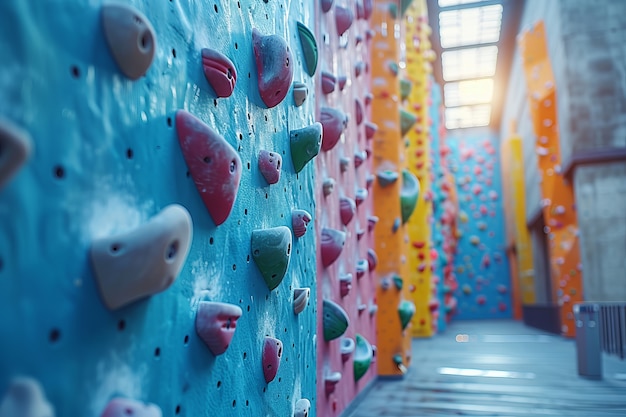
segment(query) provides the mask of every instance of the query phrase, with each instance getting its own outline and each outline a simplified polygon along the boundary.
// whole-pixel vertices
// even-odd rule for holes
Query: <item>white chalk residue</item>
[[[296,402],[302,399],[301,382],[300,378],[301,374],[302,373],[296,373],[296,376],[294,380],[294,387],[292,395],[292,402],[291,411],[295,410],[295,406]]]
[[[263,313],[263,317],[261,318],[259,323],[260,333],[260,340],[263,341],[265,336],[275,337],[276,327],[276,318],[274,314],[268,309]]]
[[[122,194],[116,193],[112,187],[106,186],[101,194],[106,196],[106,199],[91,200],[91,204],[86,206],[84,213],[86,220],[83,224],[85,228],[83,235],[87,241],[129,231],[144,223],[149,219],[153,203],[152,201],[137,203],[135,197],[129,194]]]
[[[107,358],[102,359],[97,365],[96,372],[96,389],[90,402],[91,415],[100,415],[112,397],[119,396],[137,399],[143,398],[142,391],[142,382],[146,380],[148,369],[145,365],[131,367],[125,363],[116,355],[113,354]]]
[[[190,313],[191,317],[195,316],[195,312],[199,301],[219,300],[222,293],[222,285],[218,275],[220,275],[215,263],[210,263],[202,257],[200,257],[191,263],[191,273],[193,280],[192,289],[193,287],[193,293],[190,302]]]

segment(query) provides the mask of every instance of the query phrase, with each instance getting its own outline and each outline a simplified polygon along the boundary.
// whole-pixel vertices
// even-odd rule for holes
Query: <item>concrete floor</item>
[[[604,378],[600,382],[579,377],[577,371],[575,342],[525,326],[516,321],[495,321],[465,322],[452,322],[444,334],[428,339],[415,339],[412,346],[413,360],[405,378],[400,380],[377,380],[355,402],[354,406],[345,412],[343,417],[364,417],[387,416],[406,417],[429,416],[578,416],[583,417],[626,416],[626,363],[605,355],[603,359]]]

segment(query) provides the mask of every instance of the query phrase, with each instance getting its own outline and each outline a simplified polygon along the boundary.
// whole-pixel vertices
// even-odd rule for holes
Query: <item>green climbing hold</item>
[[[401,132],[402,136],[406,135],[413,126],[417,121],[417,117],[413,114],[403,109],[400,109],[400,122]]]
[[[391,2],[389,5],[389,10],[390,16],[394,19],[396,19],[398,16],[398,10],[397,5],[395,2]]]
[[[395,286],[398,291],[402,290],[403,286],[403,278],[398,275],[394,275],[393,277],[393,281]]]
[[[349,324],[349,319],[346,312],[337,304],[329,300],[323,300],[323,332],[325,341],[329,341],[340,337],[346,330]]]
[[[409,95],[411,94],[412,88],[412,82],[408,80],[404,79],[400,79],[400,87],[401,99],[404,100],[408,99]]]
[[[397,172],[390,170],[381,170],[379,171],[378,171],[376,176],[381,187],[386,187],[396,182],[399,176]]]
[[[300,129],[295,129],[290,132],[291,152],[292,160],[296,173],[300,172],[309,161],[319,153],[322,141],[322,127],[321,123],[317,122],[313,124]]]
[[[303,50],[307,73],[312,77],[315,73],[318,62],[318,49],[316,41],[314,36],[312,32],[305,26],[301,23],[297,21],[297,26],[302,47]]]
[[[394,364],[398,365],[402,365],[403,363],[403,359],[401,354],[395,354],[392,359],[394,363]]]
[[[410,6],[412,4],[413,0],[400,0],[401,14],[403,17],[404,15]]]
[[[396,76],[398,75],[399,71],[399,67],[397,63],[393,61],[389,61],[387,64],[390,71]]]
[[[417,204],[420,190],[420,186],[419,181],[414,174],[407,170],[403,170],[402,177],[402,185],[400,193],[400,197],[402,220],[403,224],[407,222],[413,213]]]
[[[406,329],[413,316],[415,312],[415,305],[411,301],[403,300],[398,307],[398,312],[401,320],[402,330]]]
[[[368,369],[371,364],[373,356],[373,349],[371,345],[364,337],[357,333],[355,337],[356,341],[356,347],[354,353],[354,359],[353,363],[354,369],[354,378],[355,382],[359,380],[366,373]]]
[[[269,289],[273,290],[280,284],[287,270],[290,260],[292,240],[292,234],[290,229],[285,226],[273,227],[275,228],[253,230],[252,235],[251,246],[253,258],[259,269]]]

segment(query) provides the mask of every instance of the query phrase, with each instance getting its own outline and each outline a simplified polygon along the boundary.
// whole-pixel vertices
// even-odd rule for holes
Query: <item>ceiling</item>
[[[499,128],[502,109],[519,22],[525,0],[428,0],[429,20],[433,30],[431,42],[438,57],[434,64],[434,77],[443,88],[446,129],[457,129],[487,126]]]

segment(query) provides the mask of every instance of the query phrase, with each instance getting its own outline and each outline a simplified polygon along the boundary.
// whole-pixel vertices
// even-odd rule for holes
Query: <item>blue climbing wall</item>
[[[505,251],[506,239],[505,235],[503,202],[501,196],[501,174],[497,137],[487,129],[462,133],[449,131],[447,143],[451,151],[448,158],[449,165],[455,177],[458,198],[459,212],[457,223],[460,236],[454,263],[458,285],[455,292],[458,300],[458,313],[454,319],[512,318],[509,266]]]
[[[313,26],[313,2],[295,1],[228,0],[194,1],[173,0],[129,2],[148,17],[158,38],[155,58],[146,75],[133,82],[121,74],[105,43],[100,17],[102,1],[28,1],[0,2],[0,115],[31,133],[35,150],[23,168],[0,193],[0,397],[14,376],[25,375],[40,381],[58,416],[99,416],[111,397],[121,396],[158,404],[166,416],[291,416],[296,400],[309,398],[315,416],[316,239],[313,230],[293,242],[291,262],[283,283],[270,293],[250,255],[251,230],[291,224],[291,210],[298,208],[314,213],[314,163],[295,175],[289,150],[289,131],[314,122],[314,97],[295,108],[291,92],[281,104],[268,110],[260,100],[252,43],[252,29],[286,38],[295,61],[294,81],[304,81],[315,92],[312,79],[305,73],[296,21]],[[172,202],[188,208],[194,223],[192,247],[180,276],[168,290],[113,312],[106,309],[99,295],[87,254],[94,239],[138,227]],[[176,137],[175,111],[186,109],[220,133],[238,152],[243,164],[241,183],[233,211],[223,225],[214,225],[189,174]],[[228,351],[215,358],[195,333],[195,311],[200,300],[220,301],[239,305],[244,311]],[[220,51],[234,62],[239,77],[232,97],[218,99],[202,73],[200,50],[208,47]],[[267,335],[283,340],[284,350],[276,380],[266,385],[261,366],[262,342]],[[283,168],[279,184],[268,186],[257,168],[257,154],[262,148],[283,154]],[[293,313],[292,290],[297,287],[311,288],[310,304],[299,316]]]

